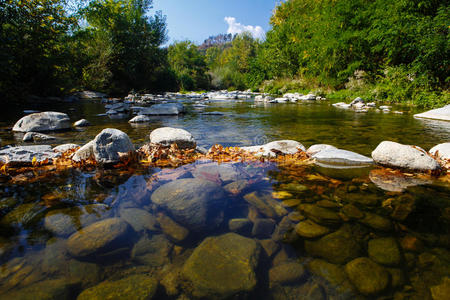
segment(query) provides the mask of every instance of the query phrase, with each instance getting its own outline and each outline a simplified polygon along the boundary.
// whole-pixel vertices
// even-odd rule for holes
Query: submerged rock
[[[277,153],[288,154],[294,154],[299,151],[306,151],[305,147],[300,143],[296,141],[290,140],[282,140],[278,141],[274,141],[263,145],[258,146],[242,147],[241,149],[249,152],[255,154],[253,155],[268,157],[273,157],[277,156]]]
[[[269,238],[272,234],[273,231],[275,227],[275,221],[271,219],[266,219],[258,218],[254,220],[253,225],[252,232],[252,236],[254,236],[258,238]]]
[[[300,263],[296,262],[288,262],[272,267],[269,271],[269,281],[271,286],[278,284],[285,284],[294,283],[299,281],[305,276],[306,272],[304,268]]]
[[[407,169],[424,171],[429,170],[436,170],[440,168],[439,164],[430,156],[424,150],[420,148],[389,141],[382,141],[372,153],[372,157],[376,163],[387,166]]]
[[[343,266],[335,264],[333,264],[321,259],[312,259],[307,265],[308,271],[317,276],[323,278],[343,296],[349,296],[353,293],[353,289],[354,289],[349,280]]]
[[[351,232],[345,229],[341,229],[333,233],[327,235],[317,240],[305,240],[305,249],[310,255],[318,257],[323,258],[332,263],[341,264],[345,263],[357,257],[361,254],[362,249],[360,244],[356,241]]]
[[[119,218],[110,218],[95,223],[71,235],[67,242],[67,247],[70,254],[75,257],[85,257],[98,254],[109,250],[113,250],[127,243],[124,239],[129,232],[130,226]]]
[[[225,194],[223,188],[213,182],[200,179],[190,178],[188,179],[180,179],[167,183],[160,187],[152,194],[151,198],[152,202],[166,209],[176,221],[192,230],[209,230],[217,226],[222,220],[222,211],[226,204]]]
[[[380,238],[370,240],[368,244],[368,253],[370,258],[376,262],[380,264],[390,266],[394,266],[400,264],[401,260],[401,255],[400,250],[397,243],[395,239],[390,237]]]
[[[448,297],[450,294],[450,277],[445,277],[442,281],[442,283],[438,285],[434,286],[431,287],[431,293],[433,300],[443,300],[448,299]]]
[[[261,195],[257,192],[253,192],[248,194],[244,196],[245,201],[257,208],[258,211],[263,214],[270,218],[280,218],[288,214],[288,211],[281,204],[281,203],[273,199],[270,194]]]
[[[196,149],[196,142],[192,134],[185,130],[184,129],[167,127],[164,127],[153,130],[150,135],[150,143],[160,144],[165,146],[169,146],[175,142],[179,148],[184,149],[188,148],[189,149]]]
[[[365,216],[364,218],[360,220],[360,222],[374,229],[382,231],[390,231],[393,229],[393,225],[391,221],[388,219],[382,216],[372,213],[366,212]]]
[[[196,248],[185,264],[182,271],[185,278],[191,282],[192,286],[192,293],[195,297],[216,298],[227,298],[238,294],[247,293],[253,291],[257,284],[257,279],[255,271],[257,267],[260,253],[260,247],[254,240],[240,236],[234,233],[230,233],[216,237],[208,237]]]
[[[185,240],[188,236],[189,235],[189,231],[185,228],[181,226],[169,217],[163,214],[158,214],[157,219],[158,222],[163,232],[167,236],[173,241],[177,243],[177,242],[181,242]]]
[[[5,294],[0,295],[0,299],[28,300],[33,299],[46,299],[50,300],[69,299],[73,298],[78,288],[78,285],[65,279],[51,279],[32,284],[23,288],[9,292]]]
[[[245,218],[236,218],[234,219],[230,219],[228,225],[230,231],[233,232],[244,235],[249,235],[252,229],[253,225],[251,221],[249,219]]]
[[[418,114],[415,114],[414,117],[417,118],[435,119],[438,120],[450,121],[450,104],[449,104],[445,106],[444,107],[435,109]]]
[[[116,129],[108,128],[103,130],[97,135],[93,141],[93,151],[95,159],[98,163],[107,164],[116,163],[120,161],[120,157],[119,153],[126,153],[131,152],[135,150],[133,145],[128,135],[121,131]]]
[[[128,208],[120,210],[120,217],[130,224],[136,232],[139,232],[145,230],[155,231],[156,229],[155,224],[156,226],[156,219],[153,215],[146,211],[141,209],[133,208]]]
[[[116,281],[105,281],[95,286],[85,290],[78,296],[77,300],[107,299],[127,299],[131,300],[152,299],[156,292],[158,285],[158,281],[150,276],[142,274],[135,274]]]
[[[389,273],[383,268],[373,261],[366,257],[360,257],[348,263],[345,267],[346,272],[350,280],[361,293],[365,295],[374,295],[379,293],[383,291],[388,287],[389,281]]]
[[[317,224],[310,220],[306,220],[299,223],[297,225],[295,229],[297,234],[303,237],[310,238],[314,238],[322,236],[326,234],[330,231],[328,228]]]
[[[241,175],[238,169],[232,165],[226,164],[219,165],[215,163],[210,163],[206,164],[197,165],[194,170],[191,171],[192,175],[196,178],[202,179],[218,183],[224,182],[237,181]]]
[[[150,238],[146,236],[142,237],[134,246],[131,253],[131,256],[133,260],[139,263],[155,267],[159,267],[169,263],[169,255],[172,249],[173,245],[166,239],[164,235],[160,234],[158,235],[154,235]]]
[[[48,160],[49,163],[52,163],[53,159],[54,159],[60,156],[60,153],[57,153],[52,150],[51,146],[47,145],[37,145],[35,146],[27,146],[7,147],[0,150],[0,162],[11,165],[32,165],[34,158],[36,163],[40,163]]]
[[[402,174],[398,174],[387,172],[383,172],[385,171],[381,169],[375,169],[370,171],[369,176],[370,180],[378,187],[384,190],[394,192],[401,192],[405,190],[409,187],[428,184],[432,183],[432,180],[424,178],[406,176]]]
[[[342,220],[338,213],[332,210],[318,206],[314,204],[302,204],[298,206],[299,210],[303,212],[306,216],[316,222],[316,223],[328,225],[338,224],[342,222]]]
[[[40,113],[34,113],[26,116],[17,121],[12,130],[19,132],[41,132],[63,130],[69,129],[71,125],[70,120],[67,114],[58,112],[42,112]]]

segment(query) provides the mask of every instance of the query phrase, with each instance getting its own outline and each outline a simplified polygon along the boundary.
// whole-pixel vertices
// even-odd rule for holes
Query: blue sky
[[[229,32],[234,33],[244,30],[249,30],[257,37],[261,37],[270,28],[269,21],[272,11],[278,0],[153,0],[153,11],[157,10],[161,10],[163,14],[167,16],[167,19],[170,42],[188,39],[200,44],[207,38],[212,35]]]

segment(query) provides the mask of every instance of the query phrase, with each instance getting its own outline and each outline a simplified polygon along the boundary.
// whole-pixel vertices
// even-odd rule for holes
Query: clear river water
[[[34,182],[0,182],[0,299],[348,299],[446,299],[450,285],[450,184],[447,180],[425,177],[399,177],[381,172],[379,168],[331,169],[309,164],[277,164],[268,162],[224,163],[203,160],[174,169],[107,170],[99,168],[88,172],[75,169]],[[67,112],[73,122],[85,117],[93,126],[50,135],[58,138],[56,144],[75,143],[82,145],[91,140],[104,128],[117,128],[127,133],[136,146],[147,144],[151,130],[165,126],[182,128],[192,133],[198,145],[207,148],[215,144],[226,146],[242,146],[257,145],[280,139],[294,139],[306,146],[324,143],[368,156],[382,140],[389,140],[419,146],[427,150],[437,144],[450,141],[450,122],[414,119],[412,108],[393,107],[402,114],[371,111],[363,113],[335,108],[328,101],[281,104],[259,104],[252,101],[215,101],[200,109],[195,108],[192,101],[186,100],[187,113],[176,117],[155,117],[147,124],[129,125],[130,115],[112,118],[103,115],[105,105],[94,101],[11,106],[0,112],[0,145],[22,144],[20,135],[9,130],[27,109]],[[224,115],[202,115],[214,111]]]

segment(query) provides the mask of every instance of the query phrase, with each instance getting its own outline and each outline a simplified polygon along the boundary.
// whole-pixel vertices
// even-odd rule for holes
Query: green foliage
[[[207,74],[207,66],[205,60],[205,56],[201,53],[196,45],[189,41],[180,41],[182,42],[177,42],[170,46],[168,50],[168,59],[170,66],[175,73],[178,79],[179,87],[182,90],[187,90],[191,91],[201,89],[208,89],[210,80]]]

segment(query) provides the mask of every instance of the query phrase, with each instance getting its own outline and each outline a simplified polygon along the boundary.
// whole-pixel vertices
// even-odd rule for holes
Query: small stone
[[[256,219],[254,222],[252,230],[252,235],[258,238],[269,238],[271,235],[275,227],[275,221],[271,219]]]
[[[249,186],[249,181],[247,180],[238,180],[228,184],[223,187],[226,191],[234,195],[238,195]]]
[[[326,234],[330,231],[329,229],[323,226],[317,224],[310,220],[299,222],[295,228],[297,234],[303,237],[308,238],[314,238],[322,236]]]
[[[286,191],[274,191],[276,192],[272,192],[272,197],[276,199],[287,199],[292,197],[294,196],[290,193]]]
[[[185,240],[188,236],[189,235],[189,231],[185,228],[178,224],[169,217],[161,213],[157,215],[157,220],[162,230],[169,238],[175,242],[181,242]]]
[[[339,204],[333,201],[327,200],[321,200],[316,202],[316,205],[320,207],[333,209],[334,208],[338,208],[340,207]]]
[[[401,239],[400,242],[402,248],[406,251],[418,252],[422,252],[424,249],[424,245],[422,241],[415,237],[411,235],[407,235]]]
[[[158,285],[157,280],[149,276],[142,274],[137,274],[115,281],[105,281],[95,286],[85,290],[77,297],[77,300],[106,299],[128,299],[133,300],[148,299],[152,299],[156,292]]]
[[[291,221],[296,222],[298,222],[304,220],[305,218],[301,213],[297,211],[292,211],[294,212],[289,213],[288,217]]]
[[[74,124],[75,127],[84,127],[89,126],[91,125],[89,121],[85,119],[82,119],[77,121]]]
[[[374,295],[380,293],[386,289],[389,283],[389,273],[383,268],[373,261],[366,257],[361,257],[351,261],[345,266],[345,270],[350,280],[361,293],[365,295]]]
[[[300,281],[305,274],[306,273],[304,267],[300,264],[296,262],[289,262],[272,267],[269,271],[269,277],[270,285],[281,284],[285,284],[294,283]]]
[[[370,240],[368,244],[368,251],[369,257],[377,263],[390,266],[394,266],[399,264],[401,260],[401,255],[400,250],[395,239],[390,237],[385,238],[379,238]]]

